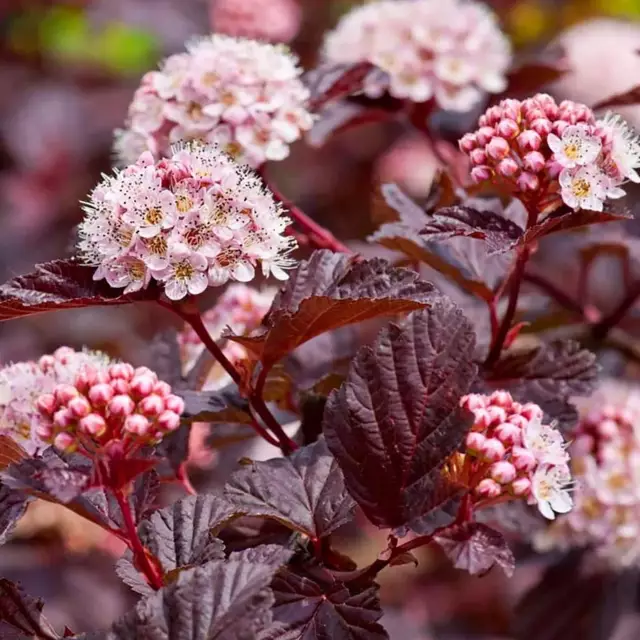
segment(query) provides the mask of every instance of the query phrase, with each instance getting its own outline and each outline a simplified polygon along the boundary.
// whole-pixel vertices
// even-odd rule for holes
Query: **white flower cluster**
[[[421,103],[433,98],[441,108],[456,111],[468,111],[478,103],[484,92],[497,93],[506,88],[505,74],[511,62],[510,42],[500,30],[495,17],[483,4],[469,0],[380,0],[356,8],[343,17],[334,31],[327,35],[324,46],[324,55],[327,60],[337,63],[354,63],[368,61],[380,69],[383,74],[371,74],[365,87],[365,93],[371,97],[378,97],[387,89],[392,96]]]
[[[274,45],[216,34],[196,41],[188,47],[188,52],[168,57],[160,70],[146,73],[130,105],[126,130],[117,132],[115,148],[122,166],[133,162],[143,150],[150,150],[156,158],[169,155],[171,144],[193,140],[220,145],[234,159],[256,168],[268,160],[281,160],[289,154],[289,145],[300,137],[302,132],[311,128],[314,119],[304,106],[310,94],[300,79],[301,70],[294,55],[283,45]]]
[[[0,433],[11,437],[31,455],[47,446],[38,436],[36,432],[39,418],[36,401],[42,394],[52,392],[58,384],[70,384],[84,367],[89,366],[105,370],[109,363],[108,357],[101,353],[88,351],[75,351],[68,347],[61,347],[52,354],[43,356],[37,361],[21,362],[9,365],[0,370]]]
[[[230,280],[245,282],[254,279],[256,266],[260,263],[263,275],[285,280],[288,276],[284,269],[294,265],[287,255],[295,245],[295,240],[282,234],[290,222],[253,172],[235,162],[215,147],[192,143],[176,148],[172,157],[155,163],[151,154],[146,151],[136,163],[111,176],[106,176],[93,192],[85,208],[86,216],[80,227],[79,249],[86,262],[97,267],[94,279],[106,279],[111,287],[122,287],[127,294],[147,287],[152,280],[162,283],[167,297],[174,300],[202,293],[209,285],[218,286]]]

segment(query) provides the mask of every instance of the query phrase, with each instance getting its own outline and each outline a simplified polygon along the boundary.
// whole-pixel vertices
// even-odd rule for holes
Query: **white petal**
[[[165,293],[168,298],[172,300],[179,300],[183,298],[187,295],[188,291],[187,286],[184,281],[175,279],[170,279],[165,285]]]
[[[271,275],[278,280],[285,281],[289,279],[289,274],[284,270],[276,264],[271,264],[270,269]]]
[[[544,517],[550,520],[554,520],[555,516],[554,512],[551,507],[547,501],[541,501],[537,503],[537,505],[540,512]]]
[[[212,286],[219,286],[226,283],[229,279],[229,273],[228,269],[214,266],[209,269],[208,274],[209,281]]]
[[[563,144],[561,139],[557,135],[550,133],[547,137],[547,143],[550,148],[554,153],[558,153],[562,152],[563,148]]]
[[[237,280],[241,282],[248,282],[252,280],[255,276],[255,270],[253,266],[247,263],[239,263],[231,269],[232,276]]]
[[[567,491],[557,491],[550,500],[551,506],[556,513],[566,513],[570,511],[573,507],[573,502],[571,497]]]
[[[188,285],[188,289],[189,293],[193,295],[197,295],[205,291],[208,285],[208,279],[206,273],[200,272],[193,275],[190,280]]]

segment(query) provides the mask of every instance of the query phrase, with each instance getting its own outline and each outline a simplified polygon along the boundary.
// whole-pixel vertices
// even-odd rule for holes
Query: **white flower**
[[[574,169],[563,169],[559,177],[562,199],[570,208],[603,211],[603,202],[608,197],[620,197],[619,191],[613,188],[608,177],[596,166],[590,165]]]
[[[561,165],[566,168],[572,168],[587,165],[595,162],[602,148],[602,142],[600,138],[592,133],[590,127],[584,124],[577,124],[566,127],[562,134],[561,138],[552,133],[548,135],[547,140],[548,145],[555,155],[555,160]]]
[[[640,138],[620,116],[612,113],[607,113],[604,119],[597,122],[604,130],[610,132],[612,139],[612,148],[610,154],[616,169],[622,177],[640,184],[640,176],[636,170],[640,167]]]
[[[564,440],[560,432],[552,426],[542,424],[542,416],[536,416],[530,420],[524,429],[523,434],[523,441],[524,445],[535,457],[539,464],[551,464],[559,465],[566,464],[569,458]]]
[[[555,519],[555,513],[563,514],[569,512],[573,506],[573,501],[569,493],[569,488],[571,484],[571,475],[568,465],[542,465],[535,472],[532,482],[532,496],[541,514],[546,518],[551,520]]]
[[[176,247],[170,256],[168,267],[154,275],[165,284],[165,293],[170,300],[180,300],[189,294],[197,295],[205,291],[208,285],[208,281],[206,272],[208,265],[207,259],[203,256],[184,247]]]

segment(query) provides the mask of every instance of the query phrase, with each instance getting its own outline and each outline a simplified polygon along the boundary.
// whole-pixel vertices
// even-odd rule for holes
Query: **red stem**
[[[242,377],[231,362],[227,359],[222,350],[211,337],[203,322],[198,309],[191,310],[184,305],[173,304],[168,306],[191,326],[205,346],[238,386],[242,388],[243,382]],[[251,390],[248,399],[252,407],[265,424],[276,436],[277,442],[254,420],[253,427],[260,436],[281,449],[284,455],[288,455],[297,449],[297,445],[284,431],[282,427],[271,413],[262,397],[262,388]]]
[[[121,489],[114,489],[113,492],[121,512],[124,524],[124,530],[127,537],[126,541],[134,556],[138,569],[142,571],[150,585],[157,590],[163,588],[163,579],[157,567],[151,562],[143,545],[139,537],[129,502]]]
[[[613,329],[625,316],[635,304],[640,296],[640,281],[638,281],[629,291],[618,307],[610,314],[593,326],[592,331],[593,338],[599,341],[604,340],[611,329]]]
[[[567,310],[573,312],[581,318],[584,318],[584,312],[580,303],[574,300],[560,289],[554,284],[538,274],[532,273],[525,273],[523,277],[524,281],[534,285],[543,291],[561,306]]]
[[[283,195],[278,188],[267,179],[265,171],[263,169],[260,173],[263,180],[276,199],[284,205],[292,219],[304,229],[308,236],[310,241],[320,248],[326,248],[335,251],[349,254],[353,253],[348,247],[341,242],[330,232],[315,222],[290,200]]]

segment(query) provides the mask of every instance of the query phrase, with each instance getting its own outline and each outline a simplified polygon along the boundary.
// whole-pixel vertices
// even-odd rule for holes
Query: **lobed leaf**
[[[302,262],[276,297],[264,321],[266,328],[258,335],[251,337],[232,335],[227,337],[245,346],[268,369],[290,352],[320,334],[355,323],[381,316],[402,313],[425,307],[438,297],[432,284],[421,280],[414,271],[390,266],[385,260],[377,259],[358,262],[356,257],[322,250],[315,252],[308,261]]]
[[[328,103],[362,91],[366,77],[375,69],[368,61],[354,64],[344,64],[326,63],[306,73],[302,80],[310,91],[309,109],[316,112]]]
[[[355,503],[346,490],[342,473],[337,463],[326,447],[324,439],[297,450],[289,457],[253,463],[234,473],[225,488],[225,498],[246,515],[272,518],[314,539],[325,537],[352,519]]]
[[[25,512],[30,497],[21,492],[13,490],[3,484],[0,484],[0,545],[6,543],[15,526]]]
[[[515,560],[513,554],[509,548],[503,535],[485,524],[477,522],[471,522],[462,526],[453,528],[444,535],[436,536],[435,540],[440,546],[456,568],[468,571],[472,575],[483,575],[496,565],[500,567],[509,578],[513,575],[515,568]]]
[[[42,613],[44,604],[42,600],[27,595],[20,586],[6,579],[0,578],[0,633],[3,638],[11,637],[9,633],[21,632],[25,637],[36,638],[40,640],[56,640],[61,637],[48,622]]]
[[[241,396],[236,386],[232,385],[219,390],[209,391],[199,391],[187,390],[178,392],[185,402],[185,409],[182,415],[182,419],[192,422],[202,422],[232,424],[252,424],[253,420],[251,415],[248,401]]]
[[[593,110],[608,109],[616,107],[640,104],[640,85],[636,85],[630,89],[597,102],[592,108]]]
[[[80,264],[75,258],[63,260],[57,260],[37,265],[34,272],[20,276],[0,286],[0,320],[8,320],[51,311],[92,306],[119,305],[145,300],[150,301],[158,298],[159,290],[152,286],[136,293],[124,295],[120,289],[114,289],[103,281],[93,281],[94,268]]]
[[[472,327],[459,309],[449,300],[441,299],[429,309],[413,313],[403,325],[390,324],[379,336],[374,346],[361,348],[352,364],[346,382],[329,396],[324,417],[324,431],[327,443],[343,471],[347,488],[372,522],[381,527],[409,527],[434,511],[435,506],[447,503],[455,490],[448,490],[442,475],[442,464],[458,447],[472,422],[472,416],[459,407],[460,399],[468,390],[476,374],[476,368],[472,361],[475,340]]]

